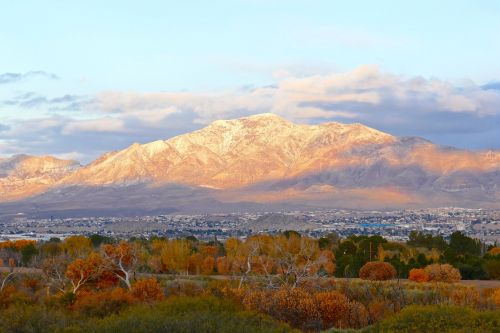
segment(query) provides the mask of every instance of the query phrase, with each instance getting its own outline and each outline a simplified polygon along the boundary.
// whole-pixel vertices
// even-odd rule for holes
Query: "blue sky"
[[[122,148],[132,143],[166,138],[200,127],[214,119],[235,117],[260,112],[276,112],[291,120],[307,123],[326,121],[359,122],[399,135],[420,135],[442,144],[474,149],[500,149],[500,86],[483,87],[500,79],[500,1],[316,1],[248,0],[244,1],[12,1],[3,3],[0,30],[0,156],[18,153],[45,154],[77,158],[86,162],[107,150]]]

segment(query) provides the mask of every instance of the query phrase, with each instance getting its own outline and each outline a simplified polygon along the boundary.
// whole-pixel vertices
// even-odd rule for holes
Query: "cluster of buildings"
[[[33,219],[22,216],[6,221],[0,222],[0,239],[48,239],[52,237],[62,238],[75,234],[97,234],[120,238],[143,237],[149,238],[155,236],[171,238],[193,236],[200,239],[217,239],[221,240],[231,237],[243,238],[251,234],[264,232],[275,233],[291,229],[311,236],[318,237],[334,232],[344,237],[354,234],[361,235],[371,235],[378,234],[390,239],[403,241],[407,239],[410,232],[415,230],[436,235],[448,236],[455,231],[461,231],[470,236],[491,243],[500,241],[500,212],[495,210],[452,208],[435,208],[431,209],[390,211],[361,211],[337,209],[310,211],[291,211],[275,213],[246,213],[195,215],[167,215],[132,217],[102,217]],[[277,220],[276,215],[286,216],[286,224],[272,223]],[[270,215],[274,215],[272,219],[265,218]]]

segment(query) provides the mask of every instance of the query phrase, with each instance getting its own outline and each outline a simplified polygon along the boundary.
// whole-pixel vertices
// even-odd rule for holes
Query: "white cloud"
[[[72,152],[59,153],[53,154],[53,156],[60,159],[69,160],[73,160],[77,161],[84,160],[86,157],[86,155],[82,153],[76,151],[72,151]]]
[[[349,72],[303,77],[283,76],[275,86],[261,87],[245,91],[230,91],[214,93],[165,92],[149,93],[123,92],[103,92],[97,96],[98,107],[102,112],[135,118],[139,121],[152,126],[159,125],[161,121],[174,113],[191,112],[196,114],[197,122],[204,123],[217,119],[270,111],[292,119],[340,117],[350,118],[359,116],[361,106],[366,105],[365,112],[372,112],[373,107],[382,106],[389,109],[397,109],[411,117],[411,113],[439,111],[446,112],[469,112],[479,115],[498,114],[500,103],[500,92],[492,90],[484,90],[473,84],[461,87],[446,81],[416,77],[407,78],[400,76],[381,72],[377,66],[367,65],[355,69]],[[357,105],[356,110],[350,110],[349,106]]]
[[[10,121],[0,133],[0,142],[7,142],[18,151],[20,147],[26,147],[27,152],[53,153],[50,147],[58,147],[56,154],[84,154],[87,158],[97,151],[120,148],[129,143],[166,138],[192,130],[217,119],[226,119],[264,112],[273,112],[293,121],[313,123],[323,121],[361,122],[373,127],[400,135],[419,135],[450,144],[454,144],[458,136],[465,138],[464,133],[471,133],[464,142],[475,142],[474,146],[497,147],[498,127],[500,120],[500,90],[491,89],[487,90],[469,81],[460,85],[434,78],[408,77],[382,72],[377,66],[367,65],[348,72],[296,77],[283,71],[275,85],[218,92],[156,92],[106,91],[93,96],[91,104],[85,104],[88,110],[80,109],[78,114],[66,113],[64,117],[55,115],[29,120]],[[12,148],[5,151],[13,152]]]
[[[92,119],[86,120],[73,120],[64,125],[62,130],[62,134],[70,134],[76,132],[126,132],[127,129],[123,120],[118,118],[105,117],[103,118]]]

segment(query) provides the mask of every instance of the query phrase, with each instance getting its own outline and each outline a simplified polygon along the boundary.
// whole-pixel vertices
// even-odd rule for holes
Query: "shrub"
[[[33,333],[54,332],[61,332],[68,324],[68,314],[62,309],[58,309],[54,307],[46,307],[42,305],[28,305],[17,303],[8,308],[0,310],[0,332],[29,332]]]
[[[348,306],[349,304],[349,312],[348,317],[346,321],[346,326],[349,327],[358,329],[367,326],[369,322],[369,314],[367,310],[363,304],[359,302],[355,301],[349,301]]]
[[[500,321],[500,312],[477,312],[469,308],[446,306],[408,306],[399,313],[384,320],[374,327],[366,330],[368,332],[401,332],[412,333],[431,332],[450,333],[463,332],[461,333],[476,332],[486,333],[493,332],[498,332],[498,324]]]
[[[360,303],[355,301],[351,301],[339,291],[324,291],[315,293],[301,288],[288,289],[284,287],[276,291],[252,289],[246,291],[241,298],[234,298],[243,304],[247,309],[268,314],[277,319],[288,323],[292,326],[307,331],[317,331],[334,327],[341,328],[351,327],[354,328],[361,328],[368,324],[369,315],[365,307]]]
[[[413,268],[415,269],[411,269],[409,273],[409,280],[416,282],[427,282],[429,279],[429,277],[426,272],[425,269]]]
[[[492,295],[492,299],[495,304],[500,307],[500,288],[499,288],[495,290]]]
[[[305,329],[318,328],[320,320],[320,316],[311,294],[299,288],[291,289],[283,288],[275,292],[271,293],[272,298],[271,299],[272,303],[268,313],[275,318],[288,323],[294,327]]]
[[[289,289],[284,287],[276,291],[264,290],[248,290],[241,300],[242,304],[248,309],[268,314],[277,319],[286,322],[295,327],[305,330],[317,330],[329,328],[333,326],[340,327],[345,327],[349,321],[349,300],[342,294],[336,291],[332,291],[313,293],[301,288]]]
[[[439,282],[454,283],[460,281],[461,277],[459,270],[448,264],[432,264],[425,267],[425,271],[429,277],[429,281]]]
[[[143,279],[138,281],[132,285],[131,292],[132,296],[136,299],[142,302],[152,303],[164,299],[164,294],[161,287],[156,279],[150,278],[152,279]]]
[[[367,305],[367,309],[370,317],[370,321],[373,322],[377,322],[390,315],[394,313],[394,304],[381,300],[374,300]]]
[[[25,304],[25,305],[33,303],[34,300],[27,294],[21,290],[17,290],[13,284],[8,284],[4,289],[0,291],[0,309],[5,308],[13,304]]]
[[[177,280],[170,281],[166,284],[166,288],[165,290],[166,296],[197,296],[203,294],[203,286],[199,282],[187,280],[175,279]]]
[[[366,280],[387,280],[394,279],[397,274],[396,269],[390,264],[385,262],[381,262],[375,261],[377,262],[368,262],[360,269],[359,274],[360,278]]]
[[[451,293],[450,297],[454,305],[460,306],[464,306],[475,307],[479,304],[480,300],[480,294],[475,288],[471,287],[464,287],[462,288],[454,288]]]
[[[111,316],[94,322],[89,321],[78,329],[73,329],[73,332],[106,333],[123,332],[145,333],[154,332],[162,333],[173,332],[194,332],[217,333],[247,332],[266,333],[273,333],[298,332],[292,329],[287,325],[276,321],[264,315],[238,310],[233,303],[210,297],[175,297],[159,303],[155,307],[143,306],[135,306],[115,316]]]
[[[349,305],[349,300],[342,294],[336,291],[329,291],[327,292],[321,292],[314,295],[314,299],[317,305],[320,315],[322,323],[323,329],[334,327],[345,327],[348,325]]]
[[[75,303],[73,305],[73,309],[87,316],[96,316],[103,317],[115,313],[117,313],[124,309],[134,302],[134,298],[127,291],[122,288],[116,288],[113,290],[108,290],[100,292],[81,292],[78,296]]]

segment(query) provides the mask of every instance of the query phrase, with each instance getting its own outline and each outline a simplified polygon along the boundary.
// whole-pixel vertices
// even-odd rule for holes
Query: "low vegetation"
[[[407,243],[391,242],[379,236],[352,236],[342,240],[334,234],[316,240],[292,231],[277,235],[254,235],[243,240],[232,238],[222,242],[217,241],[203,242],[191,237],[184,239],[145,239],[117,240],[100,236],[75,236],[42,242],[22,241],[0,243],[1,274],[0,279],[0,332],[287,332],[291,331],[317,332],[327,330],[357,330],[361,332],[494,332],[499,325],[500,289],[477,288],[458,283],[464,277],[496,278],[495,264],[500,262],[500,248],[483,244],[456,232],[448,241],[438,237],[413,232]]]

